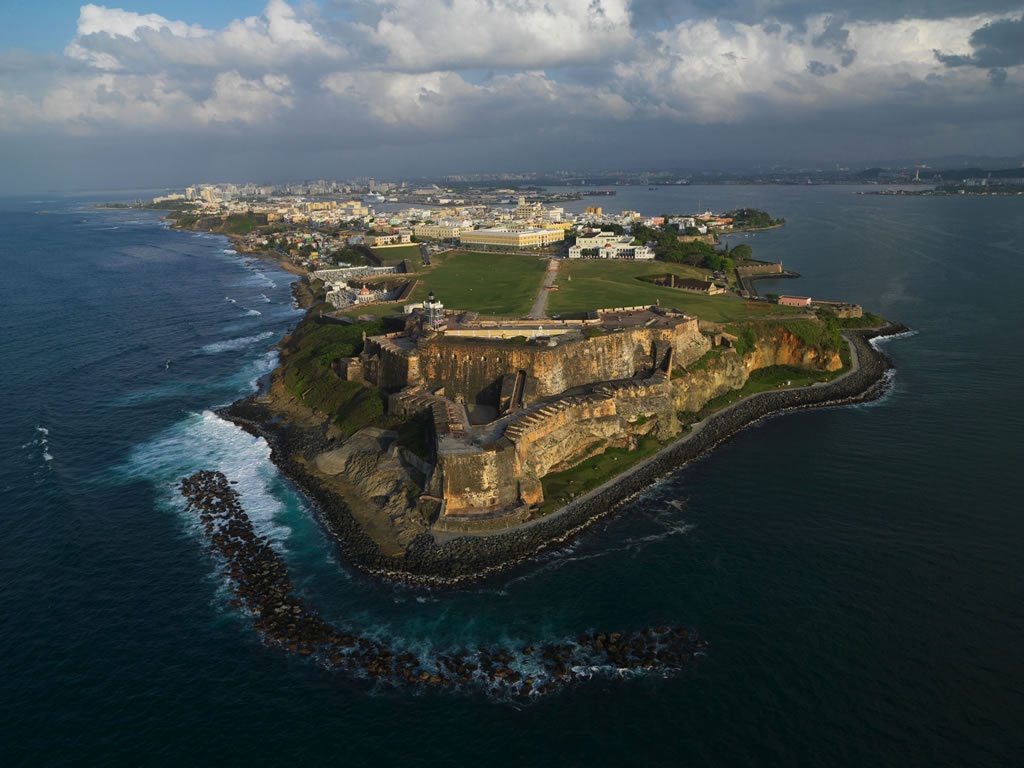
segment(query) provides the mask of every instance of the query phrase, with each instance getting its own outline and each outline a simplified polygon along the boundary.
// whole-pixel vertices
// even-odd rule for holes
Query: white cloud
[[[374,0],[380,14],[380,19],[366,30],[372,41],[387,51],[388,63],[397,68],[408,70],[454,69],[480,67],[515,68],[534,68],[603,60],[633,46],[628,0],[450,0],[444,3],[423,2],[419,0]]]
[[[294,9],[284,0],[269,0],[262,15],[235,20],[222,30],[210,30],[153,14],[142,14],[88,4],[81,9],[75,39],[65,48],[65,55],[100,69],[136,71],[171,65],[197,67],[274,66],[297,60],[342,60],[347,55],[345,50],[321,37],[310,22],[298,18]]]
[[[322,21],[316,6],[269,0],[263,12],[214,29],[99,5],[82,6],[76,34],[59,60],[39,58],[30,77],[25,60],[0,53],[0,131],[30,133],[38,128],[103,136],[126,130],[201,137],[252,126],[287,139],[300,127],[309,141],[332,147],[342,133],[347,140],[412,142],[423,137],[456,143],[475,136],[621,134],[664,122],[678,126],[802,121],[839,114],[854,107],[881,114],[895,103],[961,107],[996,101],[985,72],[975,67],[946,68],[933,52],[970,54],[972,32],[1000,16],[840,23],[824,12],[788,25],[777,21],[747,24],[704,18],[653,31],[640,30],[629,0],[447,0],[443,4],[410,0],[358,0],[359,20]],[[1009,99],[1022,73],[1011,70],[1000,98]]]
[[[785,26],[768,32],[765,25],[720,24],[713,19],[680,25],[657,34],[658,45],[647,50],[635,60],[618,65],[616,72],[621,81],[649,99],[648,112],[684,121],[737,123],[762,115],[766,108],[798,115],[858,104],[885,102],[915,83],[933,89],[938,75],[948,74],[934,56],[933,49],[958,50],[967,46],[971,32],[990,19],[985,17],[938,20],[904,20],[893,22],[859,22],[844,26],[849,33],[844,49],[815,45],[815,38],[823,33],[831,18],[825,15],[808,18],[803,29]],[[969,99],[979,97],[976,87],[984,84],[984,75],[975,72],[955,82],[948,79],[942,93],[960,84],[956,98]]]
[[[403,129],[411,135],[436,135],[451,131],[460,134],[497,130],[514,133],[519,125],[533,125],[557,115],[559,119],[621,119],[633,114],[633,109],[624,98],[607,90],[565,85],[548,78],[543,72],[527,72],[491,78],[484,84],[470,83],[454,72],[399,74],[380,70],[371,72],[333,74],[324,79],[323,86],[335,99],[335,107],[346,114],[367,116],[392,129]]]
[[[271,119],[276,110],[290,108],[293,104],[290,94],[290,82],[287,77],[280,75],[267,75],[259,80],[247,80],[238,73],[233,71],[219,75],[214,85],[212,96],[204,101],[193,110],[197,119],[206,123],[255,122],[261,119]]]

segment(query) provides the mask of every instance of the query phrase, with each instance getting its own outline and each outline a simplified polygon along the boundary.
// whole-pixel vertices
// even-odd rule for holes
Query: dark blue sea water
[[[797,283],[760,284],[763,290],[856,301],[916,330],[883,345],[899,366],[889,395],[872,404],[784,415],[763,422],[671,477],[568,549],[474,587],[452,593],[414,590],[375,582],[349,569],[300,497],[269,463],[267,446],[213,415],[213,409],[244,394],[275,364],[271,347],[300,316],[292,306],[287,273],[233,252],[223,238],[168,230],[155,213],[92,210],[90,199],[0,200],[0,351],[5,403],[0,415],[0,728],[4,765],[89,765],[342,763],[352,765],[1019,765],[1024,763],[1024,516],[1020,496],[1024,334],[1016,268],[1024,253],[1024,200],[1016,198],[884,198],[852,195],[849,187],[626,188],[602,205],[654,214],[755,205],[788,219],[786,228],[747,237],[758,257],[778,259],[805,276]],[[690,626],[710,642],[709,653],[680,675],[605,676],[533,702],[506,702],[480,691],[429,693],[383,689],[262,646],[248,619],[233,610],[216,564],[174,487],[179,478],[197,469],[220,469],[234,480],[258,529],[272,538],[306,598],[332,621],[353,625],[425,657],[456,646],[556,641],[592,629],[633,629],[660,623]]]

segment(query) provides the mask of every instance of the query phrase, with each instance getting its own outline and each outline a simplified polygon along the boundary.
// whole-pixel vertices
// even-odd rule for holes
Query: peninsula
[[[544,226],[548,210],[521,197],[514,211],[488,213],[495,220],[525,218],[514,224],[461,230],[462,248],[439,240],[403,245],[401,230],[388,232],[390,216],[363,223],[365,235],[240,226],[246,213],[180,217],[178,224],[232,235],[238,249],[273,258],[301,277],[293,288],[307,315],[279,344],[279,365],[258,392],[222,410],[221,415],[269,441],[274,461],[307,494],[353,564],[372,574],[441,586],[480,577],[567,541],[663,476],[746,426],[778,411],[868,399],[878,395],[890,364],[868,341],[872,336],[903,331],[849,303],[791,296],[759,298],[752,284],[760,278],[791,276],[780,264],[755,261],[749,244],[720,248],[723,233],[781,226],[784,221],[753,210],[646,218],[629,211],[614,219],[588,208],[587,220]],[[436,223],[420,234],[451,240],[452,230]]]

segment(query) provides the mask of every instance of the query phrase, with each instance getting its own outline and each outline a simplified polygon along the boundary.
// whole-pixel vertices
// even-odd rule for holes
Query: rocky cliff
[[[806,344],[794,334],[781,327],[773,327],[771,331],[760,336],[754,349],[741,356],[735,349],[725,349],[717,358],[708,360],[705,366],[673,380],[673,397],[676,410],[680,412],[699,412],[709,400],[743,387],[754,370],[779,365],[783,365],[811,370],[836,371],[843,367],[839,352],[819,350]]]

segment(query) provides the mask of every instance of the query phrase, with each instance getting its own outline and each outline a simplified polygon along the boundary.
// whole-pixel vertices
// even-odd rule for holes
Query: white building
[[[569,248],[569,259],[579,259],[583,258],[602,259],[653,260],[655,256],[654,251],[646,245],[633,245],[631,236],[619,236],[612,233],[603,232],[591,237],[578,237],[575,244]]]

